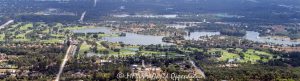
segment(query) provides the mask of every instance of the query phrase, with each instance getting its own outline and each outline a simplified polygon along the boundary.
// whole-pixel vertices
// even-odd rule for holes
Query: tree
[[[92,38],[93,37],[94,38],[98,38],[98,35],[97,34],[93,34]]]

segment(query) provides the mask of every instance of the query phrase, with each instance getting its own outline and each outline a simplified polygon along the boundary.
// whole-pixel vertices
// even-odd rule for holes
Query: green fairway
[[[238,54],[228,53],[227,51],[223,51],[223,53],[221,57],[220,56],[219,60],[224,61],[231,59],[235,59],[240,57],[239,56]]]
[[[63,38],[66,37],[62,34],[51,34],[51,36],[58,38],[59,37]]]
[[[152,51],[143,51],[145,50],[141,51],[144,55],[149,54],[162,54],[162,52]]]
[[[0,34],[0,41],[4,41],[5,34]]]
[[[260,56],[258,56],[254,54],[244,53],[244,59],[239,62],[249,62],[253,63],[254,61],[254,63],[258,60],[260,60]]]
[[[42,40],[43,43],[62,43],[63,41],[64,40],[56,39],[50,39],[48,40]]]
[[[45,29],[47,30],[44,30],[41,32],[47,34],[51,31],[49,29]]]
[[[29,30],[27,29],[34,26],[32,25],[34,24],[31,23],[21,26],[19,30]]]
[[[218,58],[219,61],[226,61],[230,59],[234,59],[239,58],[239,55],[238,54],[230,53],[226,50],[225,50],[218,48],[213,48],[215,49],[211,49],[207,52],[212,53],[220,52],[221,53],[221,57]]]
[[[25,34],[20,34],[16,35],[16,38],[19,39],[25,39],[25,37],[26,39]]]
[[[253,53],[259,55],[271,55],[271,54],[266,52],[254,50],[255,49],[248,49],[246,53]]]
[[[265,62],[270,61],[268,60],[272,59],[272,54],[262,51],[255,50],[253,49],[249,49],[245,52],[242,52],[242,49],[238,48],[234,50],[238,53],[231,53],[227,51],[230,49],[223,50],[225,49],[217,48],[213,48],[207,51],[209,52],[207,53],[212,54],[216,54],[220,53],[221,55],[222,56],[217,59],[220,61],[226,61],[230,59],[240,59],[236,61],[239,62],[248,62],[255,63],[260,60],[260,61]],[[241,56],[239,54],[240,53],[245,57],[241,58]]]
[[[254,61],[254,63],[259,60],[264,61],[262,62],[266,62],[270,59],[272,59],[272,55],[266,52],[254,50],[255,49],[248,49],[247,52],[244,53],[244,57],[245,55],[243,63],[244,62],[248,62],[249,61],[253,63]],[[263,55],[268,57],[270,58],[261,58],[260,54],[261,55]]]
[[[80,47],[79,54],[84,54],[85,51],[89,51],[91,46],[92,45],[88,45],[85,41],[85,43],[82,43]]]
[[[98,51],[99,50],[106,50],[108,48],[105,48],[102,44],[101,46],[100,42],[96,42],[97,44]]]

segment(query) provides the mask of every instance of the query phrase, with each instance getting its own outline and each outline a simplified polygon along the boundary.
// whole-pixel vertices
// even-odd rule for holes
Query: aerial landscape
[[[0,80],[3,81],[300,81],[300,0],[0,0]]]

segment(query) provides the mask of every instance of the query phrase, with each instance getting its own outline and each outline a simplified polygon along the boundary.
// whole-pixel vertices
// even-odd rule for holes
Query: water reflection
[[[246,39],[258,42],[267,43],[281,44],[286,45],[300,44],[300,42],[288,40],[282,39],[277,39],[269,37],[259,37],[259,32],[249,31],[247,31],[247,33],[245,37],[243,38],[247,38]]]
[[[126,33],[126,36],[124,37],[104,37],[103,39],[110,42],[122,42],[126,44],[139,45],[145,45],[158,44],[167,45],[171,45],[171,43],[166,43],[162,41],[163,36],[155,36],[147,35],[143,35],[132,33]],[[107,34],[111,34],[116,33],[118,32],[109,31],[111,30],[111,28],[103,27],[97,27],[99,28],[94,28],[78,30],[75,30],[72,32],[76,33],[80,33],[97,32],[103,32]]]
[[[103,39],[108,41],[111,42],[122,42],[126,44],[139,45],[144,45],[159,44],[169,45],[172,43],[166,43],[162,41],[163,36],[157,36],[143,35],[132,33],[126,33],[126,37],[104,37]]]
[[[144,35],[132,33],[126,33],[126,36],[124,37],[104,37],[103,39],[110,42],[122,42],[126,44],[139,45],[147,45],[156,44],[171,45],[171,43],[166,43],[162,41],[163,36],[158,36]],[[300,42],[293,41],[289,40],[282,40],[284,39],[277,40],[273,38],[261,37],[259,37],[259,33],[257,32],[251,31],[247,31],[246,37],[245,35],[244,38],[250,40],[258,42],[267,43],[282,44],[287,45],[300,44]],[[199,31],[195,31],[197,32],[192,32],[191,31],[190,36],[185,36],[185,39],[190,40],[200,40],[199,36],[205,36],[220,35],[220,32],[215,32]],[[111,29],[112,28],[103,27],[99,27],[97,28],[92,28],[79,30],[75,30],[72,32],[76,33],[80,33],[97,32],[103,32],[107,34],[119,33],[117,32],[110,31]]]

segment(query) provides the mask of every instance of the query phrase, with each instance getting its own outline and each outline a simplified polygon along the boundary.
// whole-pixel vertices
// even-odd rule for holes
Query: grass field
[[[212,54],[216,54],[218,51],[221,55],[222,56],[217,59],[220,61],[226,61],[230,59],[240,59],[236,61],[239,62],[248,62],[255,63],[260,60],[264,62],[266,62],[271,59],[272,59],[272,54],[262,51],[255,50],[253,49],[249,49],[245,52],[242,52],[242,48],[241,50],[240,48],[234,49],[238,52],[237,55],[236,53],[232,53],[228,52],[228,49],[214,48],[211,49],[207,51],[209,52],[207,53]],[[240,55],[238,53],[241,53],[243,54],[244,58],[242,59]],[[262,58],[262,56],[265,56],[265,58]]]
[[[27,38],[26,35],[27,34],[33,31],[34,30],[27,30],[29,29],[25,30],[26,32],[25,33],[17,34],[15,39],[13,40],[16,41],[24,41],[22,42],[26,41],[30,41],[30,38]]]
[[[51,36],[56,37],[63,37],[61,38],[65,37],[63,34],[51,34]]]
[[[230,53],[226,51],[224,51],[222,55],[219,59],[219,60],[224,61],[231,59],[239,58],[239,55],[237,54]]]
[[[15,36],[17,37],[15,38],[25,39],[25,37],[26,39],[25,34],[19,34]]]
[[[153,54],[162,54],[162,52],[152,51],[148,51],[142,50],[144,51],[140,51],[144,54],[142,55]]]
[[[47,29],[42,31],[42,33],[45,33],[46,34],[50,32],[50,31],[47,27]]]
[[[10,26],[14,28],[15,27],[16,27],[22,23],[17,23]]]
[[[47,40],[43,40],[40,42],[47,43],[62,43],[63,41],[64,40],[56,39],[51,39]]]
[[[27,30],[31,27],[33,27],[33,25],[34,24],[30,23],[28,24],[27,24],[23,26],[21,26],[19,30],[23,31],[21,30]]]
[[[138,46],[130,46],[120,47],[120,44],[118,43],[109,43],[109,45],[111,48],[115,48],[115,47],[120,49],[120,52],[116,52],[113,50],[109,48],[107,48],[102,45],[101,46],[101,42],[105,42],[103,41],[99,41],[95,43],[97,43],[97,46],[98,54],[102,54],[102,50],[103,51],[107,50],[109,52],[108,56],[119,56],[120,54],[120,57],[123,57],[135,55],[137,50],[138,50]],[[91,46],[92,45],[87,45],[87,44],[85,41],[81,46],[79,52],[79,54],[83,54],[85,51],[89,51]],[[93,40],[88,40],[91,41]]]
[[[85,42],[83,43],[82,43],[79,50],[77,55],[77,59],[79,59],[83,54],[84,56],[84,52],[88,52],[90,49],[91,45],[89,45]]]
[[[39,38],[40,33],[41,34],[44,35],[49,34],[51,27],[47,26],[49,25],[44,23],[46,22],[38,22],[30,23],[22,22],[18,22],[10,26],[7,30],[4,31],[9,31],[6,34],[12,37],[12,42],[33,42],[50,43],[62,43],[66,36],[59,32],[59,34],[51,34],[49,35],[53,37],[47,37],[50,39]],[[0,37],[0,41],[4,41],[5,34],[1,34]],[[31,36],[35,36],[33,38],[25,36],[29,34],[35,34]],[[62,24],[58,23],[57,22],[56,26],[63,26]],[[35,23],[37,26],[33,28],[32,28]],[[45,29],[43,31],[39,30],[41,29]],[[33,32],[38,32],[36,33],[31,33]]]
[[[91,46],[92,45],[88,45],[85,41],[84,43],[82,43],[80,47],[79,54],[84,54],[85,51],[89,51]]]
[[[104,45],[99,44],[102,42],[97,42],[96,41],[98,50],[105,50],[108,49],[103,46]]]
[[[0,34],[0,41],[4,41],[5,34]]]
[[[226,50],[225,50],[218,48],[213,48],[215,49],[211,49],[207,52],[211,53],[220,52],[221,53],[221,57],[218,58],[219,61],[226,61],[230,59],[234,59],[239,58],[239,55],[238,54],[230,53]]]
[[[249,49],[244,53],[243,53],[245,57],[244,58],[244,62],[250,61],[251,62],[257,62],[255,61],[262,60],[264,62],[266,62],[270,59],[272,59],[272,54],[270,54],[266,52],[253,50],[254,49]],[[259,56],[261,55],[267,56],[270,58],[263,58],[263,59]]]

